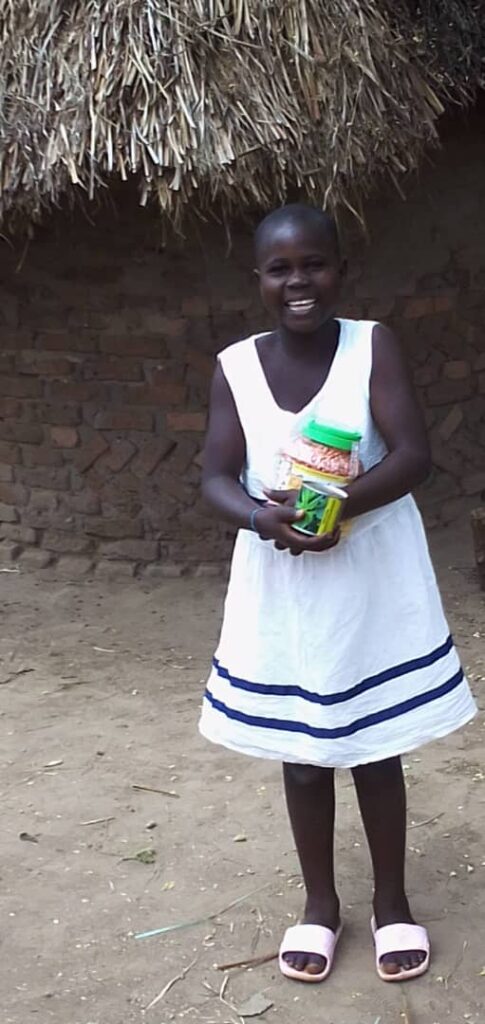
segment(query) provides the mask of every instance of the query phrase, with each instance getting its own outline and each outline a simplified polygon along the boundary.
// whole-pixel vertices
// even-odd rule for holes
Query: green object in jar
[[[320,536],[333,531],[337,525],[340,517],[343,503],[348,496],[344,490],[332,484],[310,480],[303,480],[295,506],[297,511],[303,511],[304,515],[292,524],[293,529],[311,536]]]

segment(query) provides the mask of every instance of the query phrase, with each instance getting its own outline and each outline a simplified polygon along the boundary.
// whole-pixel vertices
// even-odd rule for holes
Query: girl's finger
[[[298,491],[294,490],[265,490],[265,495],[269,500],[278,504],[283,504],[290,503],[294,504]]]

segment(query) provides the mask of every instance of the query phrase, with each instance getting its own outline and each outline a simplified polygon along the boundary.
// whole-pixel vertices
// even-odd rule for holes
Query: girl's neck
[[[333,347],[338,339],[339,327],[339,322],[332,316],[314,332],[306,333],[292,332],[283,327],[277,328],[276,336],[284,351],[294,358],[322,358],[322,350]]]

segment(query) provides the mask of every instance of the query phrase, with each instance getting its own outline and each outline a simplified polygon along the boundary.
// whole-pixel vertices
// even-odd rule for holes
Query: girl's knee
[[[352,772],[355,782],[365,782],[378,784],[394,781],[401,778],[402,774],[401,760],[399,756],[381,761],[374,762],[354,767]]]
[[[284,770],[285,778],[292,783],[300,786],[308,786],[317,784],[321,785],[328,776],[329,782],[333,777],[333,769],[321,768],[316,766],[290,763],[284,763]]]

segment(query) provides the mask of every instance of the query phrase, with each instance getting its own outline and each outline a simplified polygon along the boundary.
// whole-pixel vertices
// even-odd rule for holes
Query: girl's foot
[[[338,898],[336,896],[332,899],[323,901],[312,901],[308,899],[301,924],[313,924],[326,927],[337,933],[340,923]],[[327,963],[326,958],[315,954],[296,951],[283,953],[283,958],[287,964],[295,970],[303,973],[319,975],[325,970]]]
[[[403,895],[400,900],[390,903],[375,895],[374,902],[374,915],[377,928],[395,924],[416,924],[411,914],[407,898]],[[392,975],[405,971],[412,971],[424,964],[427,954],[424,950],[411,949],[404,951],[396,951],[384,954],[380,959],[380,967],[385,974]]]

